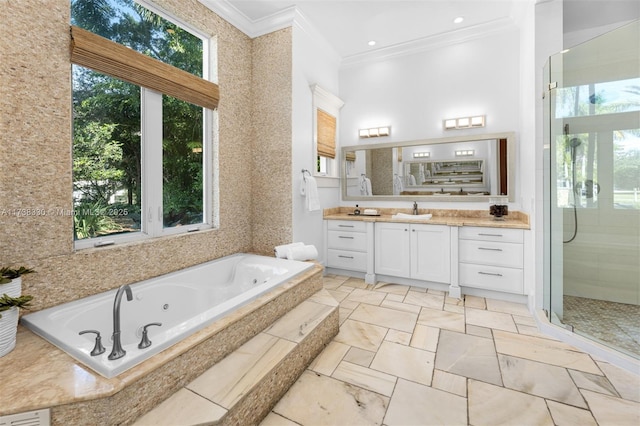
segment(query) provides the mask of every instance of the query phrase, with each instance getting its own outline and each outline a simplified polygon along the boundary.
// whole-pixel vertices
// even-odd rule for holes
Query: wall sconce
[[[414,158],[429,158],[430,156],[430,152],[414,152],[413,155]]]
[[[466,156],[474,156],[475,152],[474,150],[456,150],[455,152],[455,156],[457,157]]]
[[[485,127],[485,117],[487,116],[481,115],[483,116],[459,117],[461,118],[447,119],[443,120],[444,129],[447,130],[459,129]]]
[[[374,137],[389,136],[390,134],[390,126],[384,126],[386,127],[381,127],[366,129],[360,129],[359,132],[359,137],[361,138]]]

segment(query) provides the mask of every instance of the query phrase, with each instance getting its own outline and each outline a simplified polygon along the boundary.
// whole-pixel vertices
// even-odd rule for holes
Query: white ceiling
[[[305,17],[343,60],[365,55],[373,55],[384,50],[396,49],[408,44],[432,39],[451,34],[478,32],[515,23],[514,17],[526,1],[544,2],[550,0],[199,0],[252,37],[260,35],[291,24],[294,8]],[[640,0],[564,0],[564,33],[637,18],[640,13]],[[453,19],[459,16],[465,17],[461,24],[454,24]],[[367,44],[371,40],[376,40],[376,45],[372,47]]]
[[[351,56],[430,37],[452,31],[498,21],[509,19],[514,2],[519,0],[352,0],[348,1],[320,0],[226,0],[230,5],[251,21],[255,22],[277,14],[288,8],[295,6],[331,45],[341,58],[347,58]],[[453,19],[459,16],[466,18],[461,24],[454,24]],[[367,43],[371,40],[375,40],[377,45],[370,47]]]

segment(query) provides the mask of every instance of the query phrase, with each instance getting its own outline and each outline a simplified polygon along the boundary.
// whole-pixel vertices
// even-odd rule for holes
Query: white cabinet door
[[[436,282],[446,283],[450,283],[450,228],[446,225],[425,225],[415,224],[410,227],[411,241],[411,278]]]
[[[375,224],[375,272],[378,274],[409,278],[411,274],[410,265],[410,224],[388,223],[379,222]]]

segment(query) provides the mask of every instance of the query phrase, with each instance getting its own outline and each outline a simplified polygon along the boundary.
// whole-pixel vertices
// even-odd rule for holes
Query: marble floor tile
[[[400,344],[407,346],[409,346],[412,335],[411,333],[403,332],[397,330],[389,329],[386,336],[384,340],[387,341]]]
[[[464,333],[465,329],[465,318],[464,314],[442,311],[426,308],[423,307],[418,318],[418,324],[433,327],[457,331]]]
[[[350,293],[351,292],[347,292],[337,289],[327,289],[328,293],[338,302],[340,302],[344,300]]]
[[[379,306],[402,311],[414,313],[419,314],[422,307],[415,305],[406,304],[400,301],[400,302],[389,300],[388,296]]]
[[[468,386],[468,395],[469,423],[475,426],[488,426],[503,425],[524,426],[528,425],[543,426],[553,426],[553,422],[544,400],[545,399],[470,379]]]
[[[346,361],[359,365],[366,367],[369,367],[375,355],[375,352],[369,351],[364,350],[356,347],[352,347],[348,352],[343,359]]]
[[[339,304],[327,290],[323,288],[323,290],[317,292],[308,299],[308,301],[323,304],[330,306],[338,306]]]
[[[360,304],[350,316],[350,319],[380,326],[406,332],[412,332],[416,324],[418,315],[414,313],[401,311],[393,309],[365,304]]]
[[[185,387],[186,388],[220,405],[225,408],[229,408],[245,395],[295,347],[295,343],[263,333],[260,333],[243,345],[236,351],[212,367]]]
[[[212,402],[186,389],[182,388],[147,414],[136,420],[134,426],[147,426],[151,425],[158,426],[187,426],[197,424],[211,424],[216,422],[226,414],[227,410]]]
[[[539,330],[536,326],[531,326],[519,324],[516,324],[517,329],[519,334],[520,334],[541,338],[548,338],[554,340],[555,340],[541,332]]]
[[[301,425],[325,425],[329,426],[342,425],[381,425],[390,399],[384,396],[338,380],[311,372],[305,371],[298,380],[275,406],[273,412]]]
[[[340,308],[347,309],[352,311],[359,306],[360,302],[346,298],[339,303]]]
[[[298,423],[292,422],[294,421],[289,420],[282,416],[271,411],[260,424],[260,426],[299,426]]]
[[[339,276],[328,276],[328,275],[323,277],[323,287],[326,289],[335,289],[341,286],[348,278],[349,277]]]
[[[486,305],[485,298],[481,297],[478,297],[470,295],[464,295],[464,306],[466,307],[484,310],[485,308],[486,310]]]
[[[325,348],[312,362],[309,366],[308,369],[318,373],[330,376],[351,348],[350,346],[332,340]]]
[[[574,407],[553,401],[548,400],[547,404],[554,422],[557,426],[570,426],[574,425],[587,426],[598,426],[590,411]]]
[[[466,334],[474,335],[479,337],[492,338],[492,333],[490,328],[482,327],[474,325],[468,324],[467,323],[466,330]]]
[[[568,372],[564,368],[500,354],[498,358],[502,375],[503,382],[505,387],[556,401],[581,408],[587,408],[586,404]]]
[[[343,287],[350,287],[354,288],[367,289],[368,285],[365,283],[364,279],[352,277],[350,277],[343,283]]]
[[[527,305],[523,304],[500,300],[488,298],[486,300],[486,309],[490,311],[506,313],[520,316],[533,318],[530,313],[528,309]]]
[[[338,334],[334,339],[334,341],[357,347],[366,350],[375,352],[382,342],[388,330],[387,328],[382,327],[350,319],[347,319],[341,326]]]
[[[497,329],[517,333],[517,329],[513,320],[512,316],[508,314],[477,309],[473,308],[465,307],[465,311],[466,323],[469,324],[488,328]]]
[[[402,302],[404,299],[405,294],[399,295],[401,294],[395,294],[389,293],[385,298],[385,302],[389,301],[392,302]]]
[[[569,373],[577,387],[581,389],[584,389],[613,396],[619,397],[619,395],[612,384],[611,384],[606,376],[596,375],[574,370],[569,370]]]
[[[349,316],[353,311],[352,309],[348,309],[341,307],[339,309],[339,322],[340,326],[347,320]]]
[[[444,307],[444,311],[452,312],[462,314],[464,314],[465,310],[463,309],[465,309],[463,305],[457,305],[449,304],[445,303]]]
[[[377,292],[382,292],[397,295],[402,295],[402,296],[406,295],[410,288],[409,286],[397,284],[382,283],[378,283],[373,289]]]
[[[348,362],[342,361],[338,366],[332,375],[333,378],[352,384],[389,397],[392,395],[396,382],[396,376],[391,375],[369,368]]]
[[[430,288],[426,291],[430,294],[434,295],[438,295],[446,297],[448,293],[447,291],[433,289],[431,288]]]
[[[466,398],[398,378],[398,383],[392,397],[383,423],[388,426],[425,425],[444,425],[451,426],[467,424],[467,402]]]
[[[426,350],[432,352],[436,352],[440,330],[439,328],[430,327],[418,324],[417,324],[415,328],[410,342],[410,346],[420,349]]]
[[[528,316],[512,315],[513,317],[514,322],[518,325],[524,325],[533,327],[537,327],[537,324],[535,320],[531,314]]]
[[[432,387],[464,397],[467,397],[467,378],[465,377],[453,374],[440,370],[436,369],[433,374]]]
[[[372,362],[370,368],[389,374],[417,382],[429,386],[431,383],[434,365],[434,353],[402,345],[385,341],[381,345]]]
[[[410,286],[410,291],[421,292],[423,293],[427,293],[428,289],[426,288],[420,287]]]
[[[572,369],[583,371],[594,374],[602,374],[600,370],[593,360],[586,354],[577,350],[571,346],[563,342],[506,332],[499,330],[494,330],[494,339],[497,352],[504,354],[546,363]]]
[[[360,303],[364,303],[374,305],[380,305],[387,295],[385,293],[363,290],[364,289],[355,288],[344,301],[351,301]]]
[[[598,424],[603,425],[628,426],[637,426],[640,422],[640,403],[610,396],[586,390],[581,391],[587,401],[590,409]]]
[[[463,306],[464,308],[464,299],[460,298],[456,298],[450,297],[448,295],[446,296],[445,297],[445,305]]]
[[[415,305],[437,310],[442,310],[444,303],[444,295],[436,295],[429,293],[423,293],[419,292],[409,291],[405,297],[404,303],[408,304]]]
[[[264,333],[292,341],[298,343],[302,341],[307,335],[311,331],[331,313],[335,307],[308,301],[304,301],[287,313],[272,325],[265,329]]]
[[[436,369],[489,383],[498,385],[502,385],[502,381],[498,361],[493,342],[489,339],[445,330],[441,330],[435,362]]]
[[[605,362],[598,362],[597,364],[601,370],[603,372],[622,398],[637,402],[640,402],[640,376],[634,375],[627,371]]]

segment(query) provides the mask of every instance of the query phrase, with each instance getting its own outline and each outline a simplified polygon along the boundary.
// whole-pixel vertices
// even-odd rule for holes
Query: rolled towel
[[[287,250],[290,248],[295,247],[304,246],[304,242],[297,242],[293,243],[276,246],[274,250],[276,258],[287,258]]]
[[[313,260],[317,259],[318,255],[318,251],[314,245],[305,245],[301,246],[297,246],[289,247],[286,251],[286,258],[290,260],[298,260],[302,261],[309,260]]]

